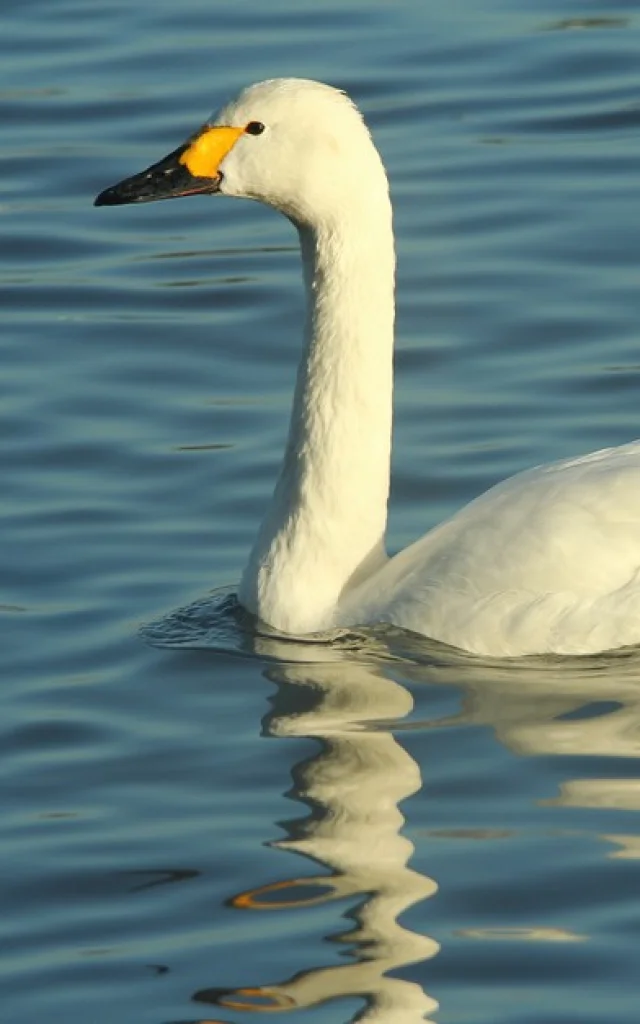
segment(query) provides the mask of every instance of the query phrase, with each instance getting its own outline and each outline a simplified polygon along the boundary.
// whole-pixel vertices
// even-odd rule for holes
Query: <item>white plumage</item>
[[[389,483],[394,299],[394,250],[390,201],[384,168],[358,111],[342,93],[320,83],[284,78],[251,86],[213,120],[213,125],[240,128],[238,137],[210,172],[217,192],[261,200],[286,214],[299,230],[308,309],[287,447],[279,479],[242,578],[238,596],[244,606],[277,629],[298,635],[348,625],[390,622],[474,653],[497,656],[542,653],[585,654],[640,642],[640,442],[525,471],[496,486],[390,560],[384,548]]]
[[[576,654],[595,653],[637,643],[640,636],[640,441],[528,470],[495,486],[391,560],[354,598],[365,621],[387,620],[475,653],[503,656],[543,653]]]

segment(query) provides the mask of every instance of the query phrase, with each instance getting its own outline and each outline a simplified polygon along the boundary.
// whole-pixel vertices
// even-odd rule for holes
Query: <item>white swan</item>
[[[384,547],[390,467],[394,298],[394,249],[391,208],[385,171],[357,108],[341,92],[317,82],[285,78],[252,85],[168,158],[100,194],[95,204],[110,205],[206,192],[258,199],[289,216],[299,232],[307,297],[307,317],[284,464],[240,584],[240,603],[272,626],[287,633],[304,634],[338,626],[390,622],[479,655],[510,656],[549,652],[582,655],[640,642],[640,442],[528,470],[494,487],[399,554],[388,559]]]

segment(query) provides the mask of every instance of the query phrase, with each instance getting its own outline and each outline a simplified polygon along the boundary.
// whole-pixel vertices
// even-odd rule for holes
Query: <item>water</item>
[[[2,273],[2,755],[0,1020],[6,1024],[46,1018],[49,1024],[245,1023],[270,1010],[274,1019],[479,1024],[636,1024],[640,868],[640,670],[636,656],[510,664],[469,659],[384,628],[325,648],[254,635],[222,594],[206,595],[236,581],[279,463],[298,348],[301,296],[294,236],[288,224],[256,205],[203,199],[131,209],[93,210],[96,192],[168,152],[241,84],[282,73],[318,77],[346,87],[365,110],[393,181],[399,256],[396,426],[390,548],[398,548],[497,480],[526,466],[638,436],[638,9],[635,3],[511,0],[412,3],[183,0],[183,4],[25,0],[3,6],[0,96],[3,129]],[[150,633],[175,649],[152,647],[137,631],[158,620]]]

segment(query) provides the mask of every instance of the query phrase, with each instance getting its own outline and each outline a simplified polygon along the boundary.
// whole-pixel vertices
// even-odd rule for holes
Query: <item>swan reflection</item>
[[[640,755],[640,650],[631,649],[594,658],[549,660],[533,659],[516,667],[506,662],[466,664],[463,673],[455,667],[453,659],[430,674],[432,682],[460,682],[464,692],[463,709],[450,723],[480,726],[489,725],[502,745],[520,757],[553,756],[610,759],[637,759]],[[588,777],[565,778],[559,785],[556,796],[539,801],[539,806],[636,812],[640,810],[640,782],[635,766],[631,778],[622,771],[613,773],[608,765],[606,778]],[[614,859],[640,859],[640,837],[636,834],[612,834],[602,831],[598,837],[612,847],[606,855]],[[567,761],[567,771],[571,772],[571,761]]]
[[[338,999],[358,999],[361,1005],[354,1019],[387,1024],[410,1024],[427,1020],[438,1004],[416,983],[389,975],[392,971],[433,957],[440,947],[433,939],[405,928],[398,919],[406,909],[436,893],[436,882],[408,867],[414,845],[401,832],[405,821],[398,805],[422,787],[418,765],[395,739],[389,728],[412,712],[413,701],[409,691],[373,664],[344,660],[317,664],[282,664],[269,668],[268,675],[278,686],[272,710],[263,723],[267,735],[279,737],[312,737],[321,743],[318,753],[295,768],[293,797],[312,808],[311,814],[287,826],[288,836],[270,845],[303,856],[322,866],[322,873],[269,884],[235,895],[231,904],[240,910],[263,913],[307,908],[328,900],[350,900],[347,929],[330,940],[348,947],[349,962],[308,970],[266,986],[202,992],[197,998],[231,1010],[275,1011],[300,1010]]]
[[[438,1002],[413,979],[426,977],[423,964],[437,955],[440,946],[428,933],[428,906],[422,909],[423,935],[403,925],[404,912],[437,893],[437,881],[411,867],[414,846],[405,833],[401,804],[422,788],[420,767],[399,742],[407,730],[452,729],[452,756],[460,756],[459,729],[490,728],[499,745],[519,758],[558,757],[562,774],[553,793],[533,800],[532,807],[635,811],[640,810],[640,782],[620,759],[636,759],[640,751],[640,658],[637,653],[576,660],[487,661],[463,656],[391,633],[385,646],[378,635],[359,651],[280,643],[274,638],[254,638],[255,653],[271,661],[265,673],[277,686],[272,708],[264,721],[264,735],[280,738],[314,738],[319,750],[294,767],[292,796],[309,810],[286,826],[287,835],[269,845],[318,864],[317,872],[270,880],[235,895],[230,902],[240,913],[291,913],[332,901],[347,901],[342,920],[349,923],[328,941],[343,947],[348,960],[337,965],[330,962],[259,986],[203,990],[194,998],[231,1012],[289,1012],[317,1007],[332,1000],[346,1001],[354,1021],[401,1024],[432,1020]],[[488,928],[471,913],[450,932],[466,942],[499,941],[558,945],[582,943],[588,935],[573,930],[565,920],[507,920]],[[601,843],[603,860],[640,858],[640,837],[604,825],[594,835]],[[450,830],[452,840],[510,838],[509,830],[466,827],[463,821]],[[458,710],[435,719],[431,701],[435,686],[448,687]],[[558,818],[558,833],[580,837],[581,833]],[[429,717],[420,721],[422,695],[429,699]],[[447,838],[443,829],[432,829],[429,839]]]

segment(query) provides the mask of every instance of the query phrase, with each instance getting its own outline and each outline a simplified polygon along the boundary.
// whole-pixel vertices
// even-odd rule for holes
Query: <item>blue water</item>
[[[640,911],[640,662],[635,654],[581,661],[485,662],[385,629],[325,649],[253,634],[222,590],[237,581],[276,472],[285,435],[303,311],[295,237],[289,224],[256,204],[207,199],[95,211],[94,194],[173,149],[240,85],[274,75],[317,77],[348,89],[365,112],[392,178],[399,255],[396,423],[389,548],[397,549],[502,477],[537,462],[622,442],[639,435],[638,279],[640,116],[638,97],[639,8],[632,2],[526,0],[314,3],[200,0],[147,3],[24,0],[4,5],[0,38],[0,118],[3,124],[0,265],[2,390],[0,612],[2,616],[0,1022],[58,1024],[246,1024],[262,1011],[291,1021],[483,1024],[638,1024],[637,940]]]

